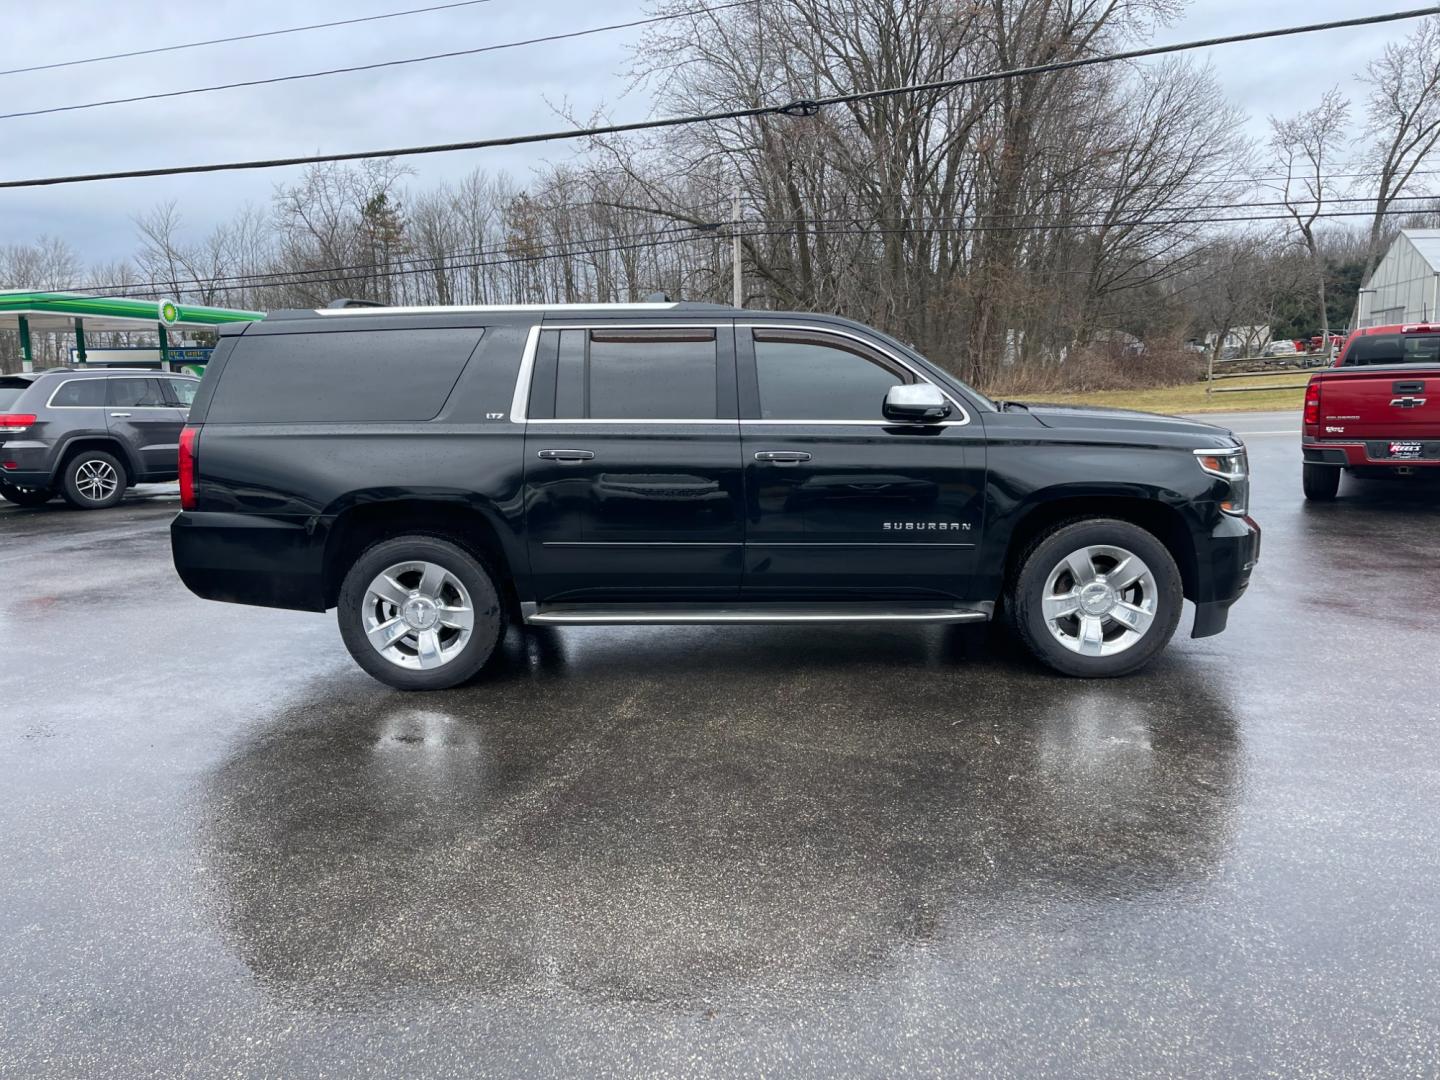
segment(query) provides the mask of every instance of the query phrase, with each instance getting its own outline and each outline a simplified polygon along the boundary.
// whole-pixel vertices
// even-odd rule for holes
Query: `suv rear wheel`
[[[55,496],[56,492],[48,488],[33,488],[16,486],[6,483],[0,483],[0,498],[22,507],[36,507],[45,504]]]
[[[340,588],[337,615],[342,638],[355,661],[379,681],[404,690],[436,690],[456,686],[476,675],[490,658],[504,633],[504,617],[496,584],[480,561],[458,545],[432,536],[412,535],[386,540],[367,549],[350,568]]]
[[[62,475],[62,492],[67,502],[79,509],[101,509],[113,506],[122,500],[128,481],[124,466],[113,454],[99,450],[82,450],[67,462]]]
[[[1316,501],[1333,501],[1337,496],[1343,469],[1333,466],[1305,463],[1302,467],[1302,483],[1304,494],[1307,500]]]
[[[1178,568],[1166,547],[1151,533],[1127,521],[1098,518],[1065,523],[1038,538],[1025,553],[1007,599],[1017,631],[1027,648],[1046,665],[1069,676],[1112,677],[1135,671],[1163,649],[1173,635],[1183,606],[1183,588]]]

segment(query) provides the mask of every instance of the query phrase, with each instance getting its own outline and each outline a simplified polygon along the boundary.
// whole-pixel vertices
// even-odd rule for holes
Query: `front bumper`
[[[1195,600],[1196,612],[1191,637],[1198,638],[1212,636],[1223,631],[1227,626],[1229,609],[1245,592],[1260,555],[1262,533],[1259,524],[1248,516],[1223,515],[1221,521],[1196,552],[1199,572]]]
[[[172,556],[177,573],[192,592],[205,599],[260,606],[312,611],[326,611],[323,566],[324,541],[305,522],[248,514],[183,511],[173,520],[171,528]]]

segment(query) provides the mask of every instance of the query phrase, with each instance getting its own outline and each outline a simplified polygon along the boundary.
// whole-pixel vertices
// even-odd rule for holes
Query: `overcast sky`
[[[43,116],[0,120],[6,138],[0,176],[10,178],[464,140],[564,126],[552,108],[565,102],[581,116],[601,108],[617,121],[645,118],[653,109],[644,93],[628,93],[624,74],[637,29],[378,71]],[[504,42],[645,17],[644,0],[492,0],[474,6],[344,27],[50,71],[0,76],[0,113],[300,72]],[[206,4],[142,3],[132,0],[53,0],[13,15],[0,42],[0,69],[424,6],[439,0],[211,0]],[[298,168],[256,172],[97,183],[0,193],[0,243],[27,242],[45,233],[67,239],[89,263],[124,257],[136,248],[132,215],[172,198],[197,234],[247,202],[267,205],[275,185],[298,176]],[[1409,32],[1406,23],[1213,49],[1208,55],[1231,101],[1251,113],[1255,134],[1263,134],[1266,115],[1307,107],[1337,81],[1358,102],[1364,92],[1354,78],[1388,41]],[[1188,17],[1154,35],[1157,44],[1413,7],[1400,0],[1192,0]],[[415,187],[483,168],[523,176],[539,161],[564,159],[573,143],[536,148],[477,151],[411,159]]]

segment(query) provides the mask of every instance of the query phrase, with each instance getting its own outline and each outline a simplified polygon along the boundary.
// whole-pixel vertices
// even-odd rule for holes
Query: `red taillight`
[[[1303,424],[1307,426],[1314,426],[1320,424],[1321,384],[1317,381],[1312,381],[1307,386],[1304,405]]]
[[[182,429],[179,440],[179,459],[178,470],[181,504],[182,510],[193,510],[195,506],[195,470],[196,444],[199,431],[199,427],[187,426]]]
[[[17,434],[25,431],[37,421],[37,414],[25,414],[11,413],[9,414],[0,414],[0,434]]]

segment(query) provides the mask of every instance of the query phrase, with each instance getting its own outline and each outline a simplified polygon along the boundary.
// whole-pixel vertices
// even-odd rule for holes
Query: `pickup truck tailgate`
[[[1331,369],[1320,374],[1320,421],[1316,435],[1321,439],[1395,439],[1440,440],[1440,368],[1425,367],[1405,369],[1398,366],[1381,368]]]

